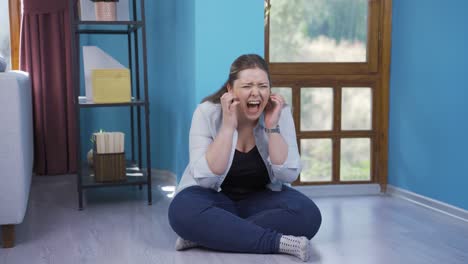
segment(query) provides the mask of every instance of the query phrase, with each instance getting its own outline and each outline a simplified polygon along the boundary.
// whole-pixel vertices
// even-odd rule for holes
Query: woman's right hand
[[[222,125],[223,127],[233,131],[237,129],[238,120],[237,117],[237,107],[240,103],[238,99],[232,93],[228,92],[225,92],[220,99],[221,103],[223,116]]]

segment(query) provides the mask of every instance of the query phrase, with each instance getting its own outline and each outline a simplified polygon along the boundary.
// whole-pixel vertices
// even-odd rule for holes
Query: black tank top
[[[240,152],[236,148],[231,167],[224,180],[221,186],[222,192],[232,199],[235,200],[239,200],[244,198],[250,194],[257,191],[264,190],[270,181],[267,169],[259,152],[256,146],[253,149],[246,153]]]

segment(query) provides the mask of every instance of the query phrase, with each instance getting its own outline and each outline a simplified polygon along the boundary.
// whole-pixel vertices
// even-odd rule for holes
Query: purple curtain
[[[74,108],[71,63],[71,45],[68,0],[23,0],[23,13],[20,46],[20,69],[30,73],[33,92],[34,145],[34,171],[40,175],[49,175],[71,173],[76,172],[76,113]]]

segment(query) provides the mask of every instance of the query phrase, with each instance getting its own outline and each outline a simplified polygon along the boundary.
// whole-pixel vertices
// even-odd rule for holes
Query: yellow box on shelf
[[[131,96],[130,71],[127,69],[91,69],[92,88],[93,100],[96,103],[113,103],[130,102]]]

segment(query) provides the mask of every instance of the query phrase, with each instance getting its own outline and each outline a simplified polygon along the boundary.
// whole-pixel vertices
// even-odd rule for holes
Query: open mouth
[[[259,100],[250,100],[248,101],[247,102],[247,107],[248,113],[253,114],[257,114],[260,109],[261,101]]]

